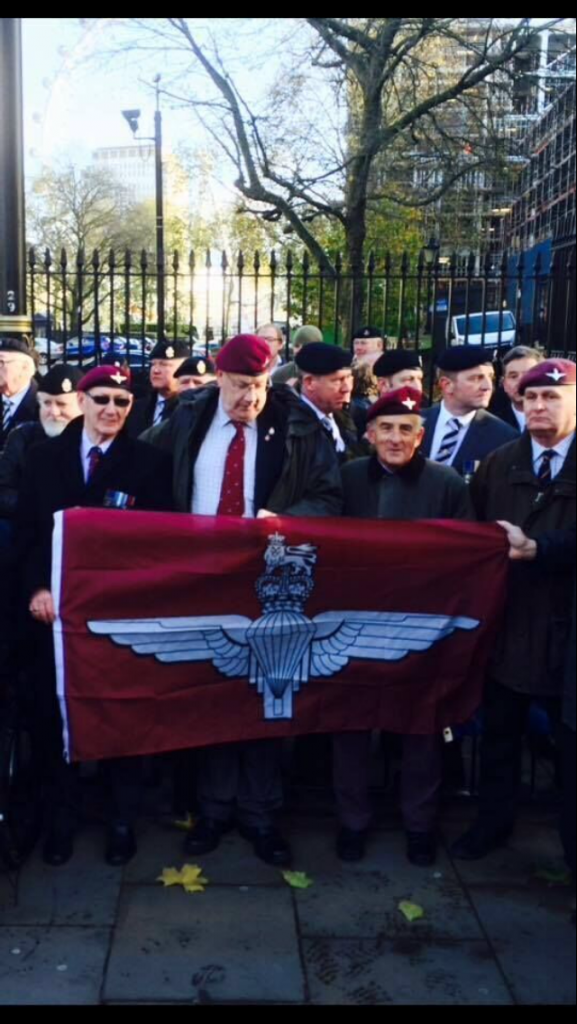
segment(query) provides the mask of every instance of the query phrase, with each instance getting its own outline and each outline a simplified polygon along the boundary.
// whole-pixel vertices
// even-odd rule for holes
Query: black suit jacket
[[[82,417],[72,421],[61,436],[33,447],[27,457],[19,498],[17,518],[18,548],[22,559],[25,590],[28,599],[37,589],[50,589],[51,571],[51,539],[54,512],[74,507],[102,507],[106,490],[120,491],[135,498],[135,508],[139,510],[169,511],[173,509],[172,492],[172,464],[169,456],[129,437],[125,430],[118,436],[97,467],[91,480],[85,484],[81,459],[81,441],[83,421]]]
[[[149,394],[136,400],[127,422],[126,428],[130,437],[137,438],[146,430],[152,426],[157,397],[157,393],[154,391]],[[178,396],[168,399],[163,410],[161,423],[170,418],[178,405]]]
[[[519,432],[495,416],[482,409],[476,413],[468,429],[465,437],[451,467],[463,476],[465,463],[469,461],[481,461],[494,450],[518,438]],[[422,415],[425,422],[425,436],[422,446],[422,452],[426,457],[430,457],[432,443],[440,412],[440,405],[436,404],[430,408],[422,410]]]
[[[513,410],[511,401],[501,387],[495,393],[489,407],[489,412],[514,428],[518,434],[521,433],[518,421]]]
[[[39,412],[37,398],[38,386],[33,380],[26,394],[8,425],[8,429],[4,435],[2,427],[3,419],[3,405],[4,399],[0,395],[0,453],[3,449],[9,432],[16,427],[24,423],[38,420]]]

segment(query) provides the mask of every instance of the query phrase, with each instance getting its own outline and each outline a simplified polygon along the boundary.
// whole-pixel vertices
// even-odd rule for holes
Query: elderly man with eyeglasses
[[[297,395],[287,385],[270,386],[270,372],[274,359],[266,339],[255,335],[239,335],[230,340],[216,356],[217,386],[194,392],[189,402],[185,393],[171,419],[145,433],[142,438],[172,453],[175,467],[174,496],[177,510],[198,515],[261,518],[269,516],[339,516],[342,504],[342,489],[335,447],[318,418],[310,413]],[[276,813],[282,805],[281,756],[279,740],[264,740],[204,749],[200,752],[198,789],[201,817],[186,840],[185,853],[196,857],[215,850],[225,832],[236,822],[242,835],[253,843],[256,855],[266,862],[280,866],[290,863],[291,848],[275,827]]]
[[[51,589],[51,538],[54,512],[74,507],[104,507],[112,494],[121,499],[121,507],[155,511],[172,510],[170,456],[129,437],[124,426],[134,401],[130,389],[130,371],[111,366],[100,366],[87,373],[77,386],[81,416],[71,421],[62,434],[32,448],[27,459],[18,501],[18,543],[22,561],[24,591],[32,620],[29,650],[33,652],[29,672],[37,715],[37,738],[41,761],[47,833],[44,848],[44,862],[57,867],[72,857],[78,814],[77,778],[75,770],[63,761],[61,727],[55,689],[54,656],[51,627],[55,619],[55,607]],[[127,862],[137,851],[133,828],[138,798],[138,762],[130,758],[107,763],[112,798],[108,816],[107,862],[116,866]]]

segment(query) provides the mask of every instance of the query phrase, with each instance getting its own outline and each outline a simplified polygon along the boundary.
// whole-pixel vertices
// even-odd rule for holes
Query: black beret
[[[437,360],[437,365],[439,369],[449,372],[458,372],[471,369],[483,365],[492,364],[493,360],[493,353],[491,349],[485,349],[481,346],[465,345],[451,347],[441,353]]]
[[[65,364],[57,364],[44,376],[38,386],[39,392],[54,396],[66,395],[75,392],[80,381],[84,375],[84,371],[74,366],[69,366]]]
[[[25,340],[18,338],[0,338],[0,352],[12,352],[27,356],[34,361],[34,355],[29,345]]]
[[[193,376],[216,375],[216,367],[214,362],[211,357],[193,356],[186,359],[174,374],[175,379],[186,376]]]
[[[308,344],[300,350],[295,359],[296,364],[301,371],[318,376],[329,375],[343,369],[351,367],[353,357],[352,353],[338,346],[321,342]]]
[[[125,368],[129,364],[125,354],[121,353],[108,352],[100,359],[100,365],[113,366],[120,368]]]
[[[374,325],[364,325],[353,332],[353,339],[382,338],[384,337],[382,330]]]
[[[161,359],[166,360],[186,358],[190,355],[190,347],[188,342],[181,340],[171,341],[158,341],[150,354],[150,359]]]
[[[373,369],[373,373],[376,377],[381,378],[388,377],[405,370],[422,368],[422,358],[417,352],[403,349],[393,349],[381,355],[374,365]]]

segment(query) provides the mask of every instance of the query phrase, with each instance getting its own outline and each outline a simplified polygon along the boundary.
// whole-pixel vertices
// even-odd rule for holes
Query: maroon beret
[[[576,385],[576,364],[570,360],[564,359],[549,359],[536,365],[524,374],[519,385],[519,394],[523,395],[527,388]]]
[[[228,373],[235,373],[255,377],[267,373],[273,358],[268,343],[259,336],[247,334],[241,334],[234,337],[221,349],[216,358],[216,365],[218,370]]]
[[[84,392],[96,387],[104,387],[130,390],[131,380],[130,371],[122,369],[117,366],[104,365],[100,365],[91,370],[85,375],[77,386],[77,391]]]
[[[381,416],[420,415],[423,395],[417,389],[406,386],[386,393],[372,405],[367,417],[367,423]]]

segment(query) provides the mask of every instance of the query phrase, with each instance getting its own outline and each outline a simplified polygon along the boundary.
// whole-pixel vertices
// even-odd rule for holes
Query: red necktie
[[[233,423],[236,433],[230,444],[227,454],[220,498],[217,515],[243,516],[245,511],[244,488],[244,465],[246,446],[244,424],[240,423]]]
[[[98,465],[103,457],[103,452],[99,447],[95,446],[88,451],[88,469],[87,482],[90,482]]]

